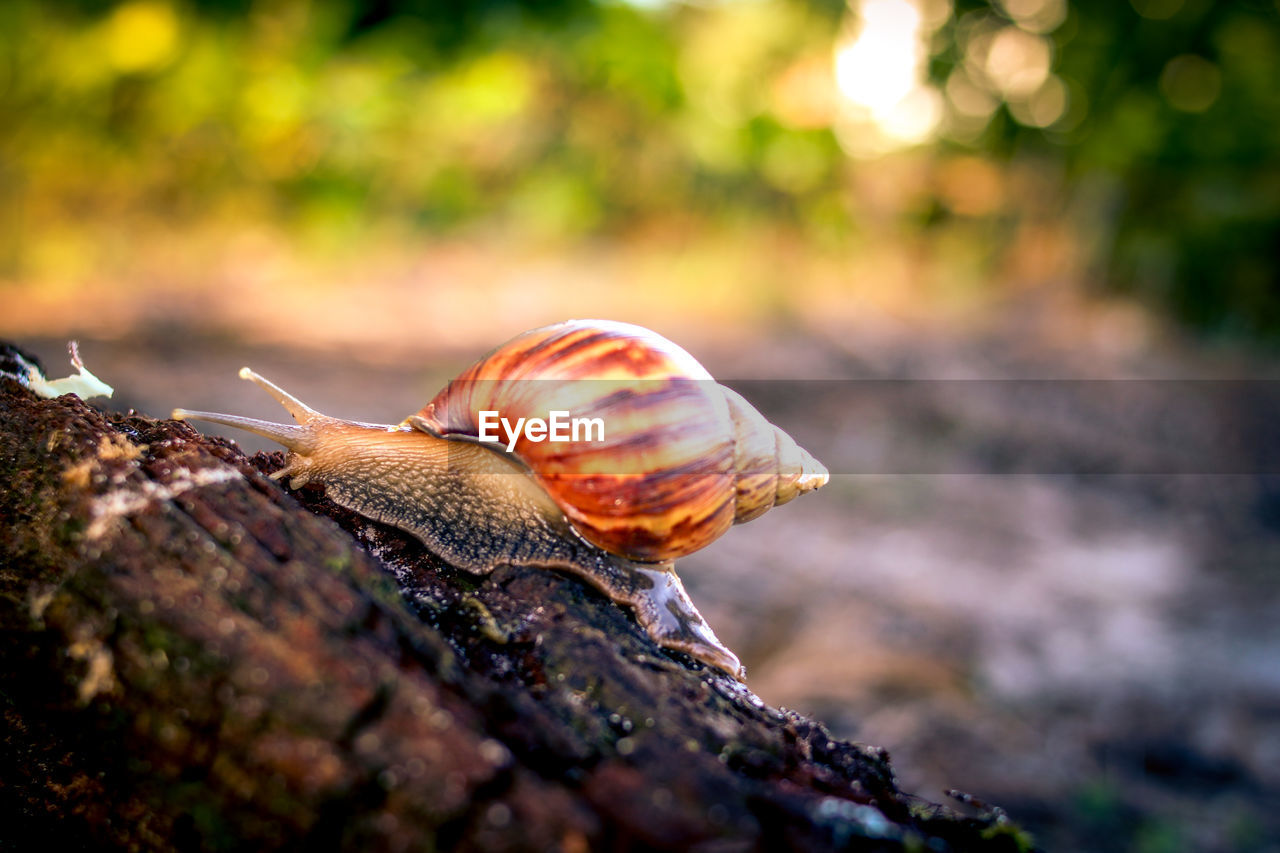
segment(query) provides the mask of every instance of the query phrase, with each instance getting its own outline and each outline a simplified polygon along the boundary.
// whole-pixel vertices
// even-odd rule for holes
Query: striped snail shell
[[[445,438],[478,440],[480,411],[497,411],[511,423],[522,417],[548,419],[555,409],[604,424],[603,441],[536,441],[514,435],[514,453],[586,540],[611,553],[646,562],[674,560],[707,546],[736,523],[744,522],[827,482],[827,470],[733,390],[719,384],[690,354],[666,339],[640,326],[608,321],[570,321],[525,332],[489,353],[464,371],[407,423]],[[513,435],[499,424],[501,447],[509,446]]]

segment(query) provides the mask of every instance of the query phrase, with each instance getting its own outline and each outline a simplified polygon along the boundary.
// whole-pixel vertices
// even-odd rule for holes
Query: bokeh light
[[[1221,86],[1221,73],[1215,64],[1195,54],[1185,54],[1173,58],[1166,64],[1160,75],[1159,86],[1161,92],[1172,106],[1181,111],[1191,113],[1203,112],[1213,105],[1219,94]]]
[[[1133,7],[1142,17],[1153,20],[1167,20],[1177,14],[1183,7],[1185,0],[1130,0]]]
[[[970,51],[980,55],[981,69],[996,88],[1008,98],[1024,98],[1039,89],[1048,76],[1052,60],[1052,49],[1047,40],[1016,27],[1005,27],[996,32],[986,41],[975,40],[970,46]]]
[[[175,10],[168,4],[159,0],[134,0],[113,9],[105,24],[106,54],[112,66],[119,72],[127,73],[151,71],[163,67],[175,57],[178,49],[179,23]]]
[[[999,0],[999,6],[1017,25],[1028,32],[1040,34],[1049,33],[1057,29],[1066,20],[1068,9],[1066,0]]]

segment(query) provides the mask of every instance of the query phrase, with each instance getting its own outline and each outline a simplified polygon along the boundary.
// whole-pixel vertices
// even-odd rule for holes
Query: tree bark
[[[573,577],[546,570],[502,568],[481,579],[439,562],[414,539],[338,508],[313,489],[290,493],[265,475],[283,464],[279,453],[246,458],[232,443],[204,437],[185,424],[130,414],[104,414],[72,395],[42,401],[15,380],[17,350],[0,354],[0,710],[0,847],[36,837],[42,845],[116,849],[566,850],[697,849],[1025,850],[1028,839],[996,809],[966,816],[899,792],[884,751],[832,739],[818,722],[767,707],[744,685],[656,647],[625,612]]]

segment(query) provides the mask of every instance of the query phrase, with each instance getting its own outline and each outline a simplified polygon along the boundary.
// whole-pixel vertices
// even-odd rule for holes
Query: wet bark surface
[[[996,809],[947,809],[899,791],[885,751],[833,739],[819,721],[768,707],[745,686],[655,646],[627,614],[572,576],[508,566],[482,579],[439,562],[412,538],[341,509],[311,488],[292,494],[266,476],[282,464],[280,453],[246,457],[227,441],[205,438],[188,425],[131,414],[105,414],[71,395],[42,401],[8,375],[0,375],[0,708],[0,849],[28,841],[107,849],[462,849],[477,850],[704,849],[1009,850],[1025,848],[1028,839]],[[8,349],[0,371],[14,373],[14,350]]]

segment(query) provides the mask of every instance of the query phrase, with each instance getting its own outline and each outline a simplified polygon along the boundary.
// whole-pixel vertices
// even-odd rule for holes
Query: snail
[[[351,422],[320,414],[247,367],[239,372],[281,402],[297,424],[279,424],[239,416],[175,409],[173,415],[245,429],[278,442],[289,450],[285,467],[271,476],[298,488],[314,480],[333,501],[364,516],[408,531],[450,564],[481,575],[503,564],[536,565],[575,573],[633,611],[653,640],[742,679],[739,659],[717,639],[687,595],[672,562],[709,544],[729,529],[828,481],[826,469],[734,391],[717,383],[688,352],[643,327],[608,321],[570,321],[521,333],[471,365],[420,410],[396,426]]]

